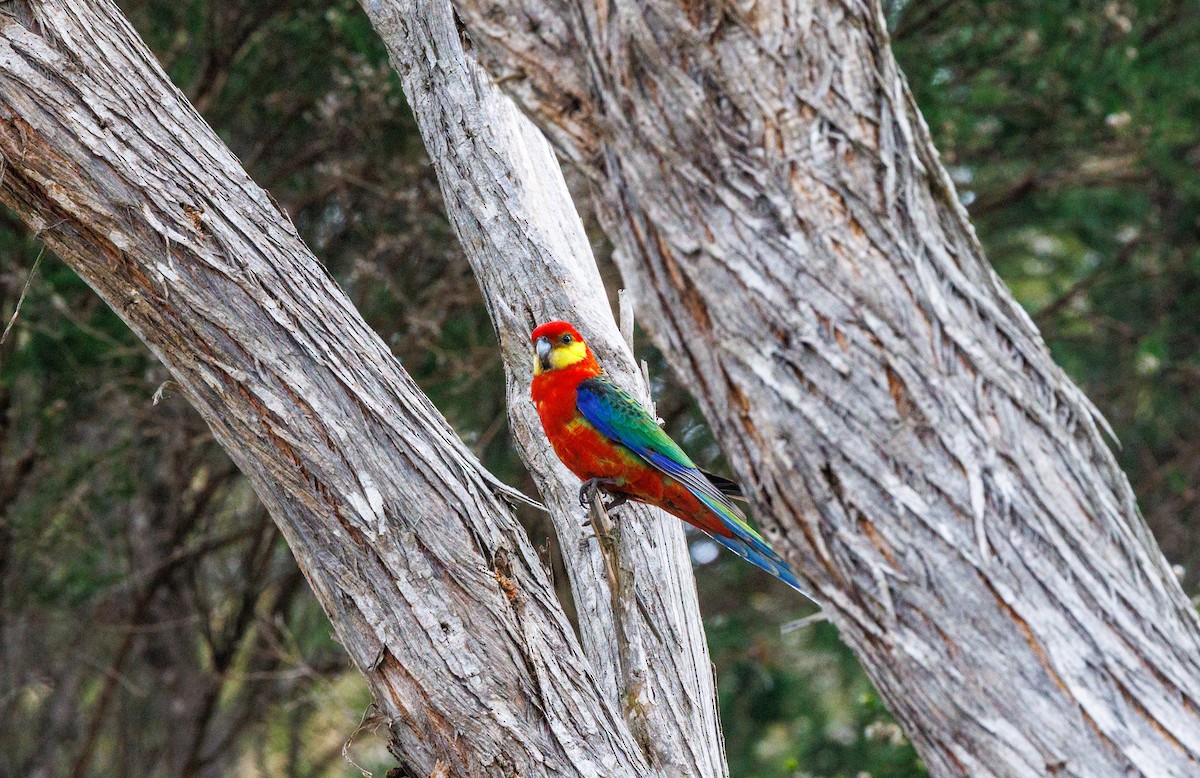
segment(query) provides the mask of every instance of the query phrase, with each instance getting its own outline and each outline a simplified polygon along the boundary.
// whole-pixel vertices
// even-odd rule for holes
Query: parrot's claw
[[[590,507],[592,496],[599,490],[617,485],[617,480],[609,478],[590,478],[581,485],[578,496],[580,505],[586,508]],[[625,501],[624,496],[617,494],[611,503],[605,506],[606,508],[617,505]]]
[[[613,495],[613,499],[604,505],[606,512],[611,512],[616,508],[627,503],[628,499],[626,495],[618,493]]]

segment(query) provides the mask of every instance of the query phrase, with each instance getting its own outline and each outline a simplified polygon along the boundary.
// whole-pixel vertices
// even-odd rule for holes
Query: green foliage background
[[[0,315],[7,324],[28,281],[23,308],[0,352],[0,775],[354,775],[340,751],[370,702],[282,543],[246,485],[140,343],[73,273],[47,254],[11,214],[0,214]],[[1200,16],[1184,2],[917,0],[887,6],[896,53],[994,265],[1035,319],[1058,359],[1107,415],[1123,444],[1118,453],[1153,531],[1192,594],[1200,583],[1200,171]],[[531,489],[507,438],[501,373],[486,312],[442,212],[437,186],[383,50],[358,6],[345,0],[124,0],[122,6],[168,70],[261,184],[273,193],[367,318],[489,467],[514,484]],[[810,612],[788,590],[736,560],[721,557],[697,568],[733,776],[917,776],[924,770],[833,628],[821,623],[784,635],[778,625]],[[697,458],[719,466],[719,455],[691,401],[648,346],[661,412]],[[355,761],[379,773],[390,763],[378,740],[360,731],[350,752]],[[557,567],[547,527],[529,515],[529,531]],[[611,290],[620,283],[605,262]]]

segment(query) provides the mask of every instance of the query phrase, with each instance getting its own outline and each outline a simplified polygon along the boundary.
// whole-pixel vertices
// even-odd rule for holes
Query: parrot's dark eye
[[[573,342],[573,337],[569,334],[564,334],[561,339],[561,343],[564,345],[568,345]]]

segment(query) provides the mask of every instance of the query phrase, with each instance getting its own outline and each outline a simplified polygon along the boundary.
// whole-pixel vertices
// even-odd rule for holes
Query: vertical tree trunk
[[[520,450],[552,514],[577,606],[583,647],[613,704],[623,709],[649,760],[678,775],[715,776],[726,774],[712,672],[681,522],[657,510],[630,505],[620,511],[622,547],[619,556],[626,559],[635,583],[636,601],[614,611],[605,559],[577,501],[579,482],[550,452],[528,392],[533,368],[529,332],[538,323],[567,318],[580,327],[618,381],[649,395],[612,315],[584,230],[567,190],[555,154],[541,134],[463,50],[448,0],[361,0],[373,24],[386,43],[438,173],[447,209],[479,281],[499,336],[506,369],[510,422]]]
[[[0,20],[0,197],[104,298],[166,365],[254,487],[280,527],[351,657],[370,683],[396,751],[417,774],[640,776],[651,772],[626,723],[599,689],[528,540],[497,494],[505,490],[482,469],[300,241],[291,224],[171,84],[114,6],[105,0],[85,4],[60,1],[7,4]]]
[[[1035,328],[988,266],[890,52],[877,2],[596,2],[457,0],[458,8],[488,68],[564,153],[590,175],[626,281],[634,287],[653,334],[691,387],[753,498],[759,522],[808,579],[935,774],[1200,775],[1200,637],[1196,617],[1139,516],[1129,486],[1102,440],[1096,411],[1053,362]]]

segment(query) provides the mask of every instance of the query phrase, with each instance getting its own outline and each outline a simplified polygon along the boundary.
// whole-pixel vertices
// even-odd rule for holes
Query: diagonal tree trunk
[[[583,647],[612,702],[623,710],[649,759],[679,775],[713,776],[726,774],[712,672],[681,522],[657,510],[629,505],[619,513],[621,547],[617,554],[633,581],[636,601],[615,607],[605,559],[577,501],[579,482],[550,452],[529,396],[532,363],[529,333],[537,323],[565,318],[579,325],[618,381],[649,394],[613,318],[584,230],[567,190],[555,154],[541,134],[463,50],[448,0],[361,0],[387,46],[438,173],[448,213],[477,276],[500,339],[507,375],[510,422],[520,451],[553,517],[577,606]]]
[[[877,2],[599,2],[456,0],[464,22],[489,69],[564,153],[589,175],[626,280],[634,287],[651,330],[698,399],[733,463],[754,494],[755,511],[770,535],[805,575],[935,774],[1200,775],[1200,636],[1196,617],[1139,516],[1129,487],[1102,439],[1097,411],[1053,362],[1034,326],[988,266],[889,49]]]
[[[498,494],[504,489],[482,469],[301,242],[293,227],[169,81],[115,7],[105,0],[83,4],[57,0],[6,4],[0,27],[0,198],[102,296],[166,365],[254,487],[277,522],[350,655],[370,684],[397,755],[418,774],[636,776],[652,773],[627,725],[597,684],[529,542]]]

